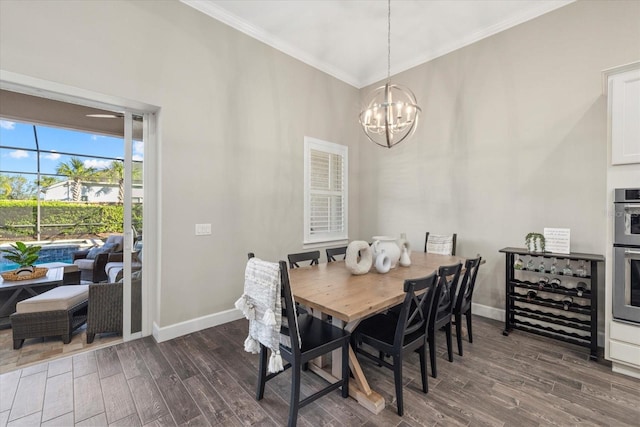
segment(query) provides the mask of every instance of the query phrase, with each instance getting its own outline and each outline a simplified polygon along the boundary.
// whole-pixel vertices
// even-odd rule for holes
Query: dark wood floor
[[[147,338],[13,371],[0,376],[0,425],[87,426],[244,425],[283,426],[287,420],[290,373],[285,373],[268,383],[264,401],[254,401],[257,356],[242,351],[247,331],[247,320],[241,320],[158,344]],[[516,331],[508,337],[501,336],[501,323],[474,317],[474,344],[465,343],[465,355],[449,363],[444,357],[444,333],[439,336],[438,379],[429,378],[430,391],[427,395],[421,394],[417,355],[412,355],[405,365],[405,416],[399,417],[396,412],[392,372],[364,361],[363,366],[372,386],[387,399],[387,407],[378,416],[370,413],[351,399],[342,399],[337,391],[302,409],[298,420],[300,426],[412,426],[435,425],[584,425],[637,426],[640,419],[640,381],[613,373],[605,364],[589,362],[586,350]],[[304,373],[302,389],[303,394],[323,384],[313,373]]]

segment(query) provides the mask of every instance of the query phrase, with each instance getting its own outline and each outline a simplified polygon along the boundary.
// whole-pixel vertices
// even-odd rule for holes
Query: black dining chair
[[[398,414],[403,416],[403,359],[406,354],[415,351],[419,353],[423,393],[428,393],[428,384],[426,364],[426,337],[434,293],[437,281],[437,276],[435,272],[430,275],[421,279],[405,280],[404,285],[405,297],[398,316],[391,314],[378,314],[361,322],[352,334],[352,345],[358,355],[362,355],[376,362],[377,364],[393,370]],[[363,349],[362,344],[366,344],[378,351],[378,356]],[[385,355],[392,356],[392,363],[388,363],[385,359]]]
[[[342,255],[343,260],[346,255],[347,246],[341,246],[343,247],[331,248],[327,248],[326,250],[327,262],[333,262],[337,261],[336,257]]]
[[[455,233],[447,235],[437,235],[426,232],[425,240],[424,253],[433,253],[445,255],[451,255],[455,256],[456,252],[456,248],[457,234]]]
[[[284,370],[274,373],[267,374],[268,358],[268,348],[260,343],[259,369],[256,393],[256,400],[260,400],[264,397],[265,383],[291,367],[291,387],[288,426],[292,427],[297,425],[297,416],[299,409],[334,390],[341,388],[341,394],[343,398],[348,398],[349,382],[349,363],[348,359],[350,340],[350,333],[327,322],[307,314],[296,316],[286,263],[280,260],[281,295],[283,311],[283,319],[280,331],[281,337],[286,337],[279,345],[280,354],[285,361]],[[341,380],[330,384],[303,399],[300,398],[301,378],[301,373],[303,366],[313,359],[332,352],[337,349],[341,349],[342,373]],[[289,340],[289,346],[282,343]],[[249,258],[253,257],[254,253],[249,253]]]
[[[477,274],[482,259],[479,255],[474,259],[468,259],[465,263],[465,272],[459,286],[458,293],[453,311],[455,320],[457,341],[459,355],[463,356],[462,337],[462,314],[466,317],[467,330],[469,343],[473,343],[472,332],[472,315],[471,311],[473,290],[474,291]]]
[[[428,330],[428,338],[432,376],[437,379],[436,356],[436,332],[443,328],[445,329],[449,362],[453,362],[453,356],[451,330],[452,313],[455,302],[455,296],[461,270],[463,264],[459,263],[454,265],[440,267],[438,271],[439,280],[434,297],[434,306],[431,312],[431,317]]]
[[[289,268],[298,268],[300,267],[299,263],[307,261],[311,261],[309,265],[319,265],[320,251],[312,251],[308,252],[288,254]]]

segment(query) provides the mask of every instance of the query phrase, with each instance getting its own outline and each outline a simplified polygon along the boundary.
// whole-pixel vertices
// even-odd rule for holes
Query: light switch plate
[[[211,235],[212,231],[211,230],[211,224],[195,224],[195,235]]]

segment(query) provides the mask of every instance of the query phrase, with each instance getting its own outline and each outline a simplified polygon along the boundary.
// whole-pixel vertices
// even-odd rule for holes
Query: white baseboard
[[[153,326],[153,337],[158,342],[162,342],[207,328],[216,326],[243,318],[244,317],[240,311],[235,308],[221,312],[186,321],[160,328],[154,321]],[[501,321],[505,321],[505,310],[475,303],[472,303],[472,313],[479,316]],[[604,342],[604,334],[599,331],[598,336],[599,345]]]
[[[159,327],[154,321],[152,335],[157,342],[161,342],[211,327],[217,326],[226,323],[240,319],[244,317],[240,311],[235,308],[194,319],[163,327]],[[504,321],[504,310],[473,303],[472,312],[477,315],[497,320]]]
[[[630,367],[619,363],[613,362],[612,363],[612,371],[618,373],[625,375],[630,376],[634,378],[640,379],[640,370],[635,368]]]
[[[472,313],[479,316],[501,321],[505,321],[505,310],[492,307],[475,303],[472,303],[472,310],[471,308]]]
[[[226,323],[243,318],[241,311],[234,308],[232,309],[193,319],[164,327],[159,327],[154,321],[153,326],[153,337],[158,342],[163,342],[181,336]]]

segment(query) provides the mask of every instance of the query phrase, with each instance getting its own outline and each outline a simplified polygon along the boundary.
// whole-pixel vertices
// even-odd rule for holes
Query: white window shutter
[[[347,167],[347,147],[305,137],[305,224],[304,243],[311,243],[347,239],[347,211],[346,207],[347,199],[346,195]]]

